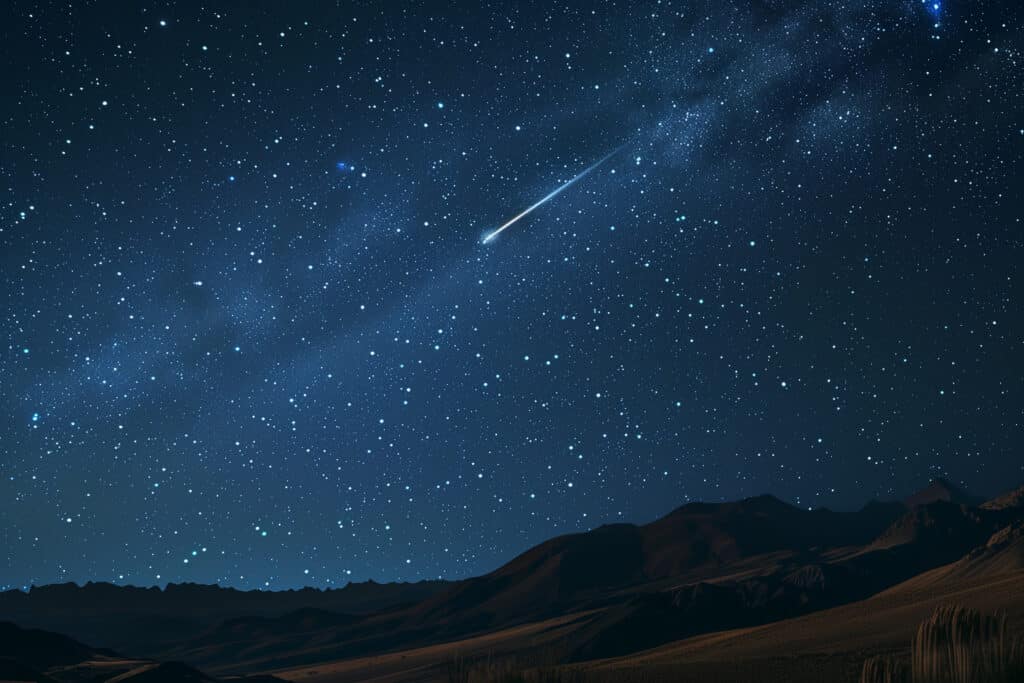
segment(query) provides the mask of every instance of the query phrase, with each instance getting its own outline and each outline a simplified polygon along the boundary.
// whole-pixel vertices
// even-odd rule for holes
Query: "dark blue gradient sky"
[[[5,51],[0,234],[0,502],[1,586],[93,579],[148,585],[184,580],[270,588],[469,575],[490,570],[537,541],[612,521],[647,521],[691,499],[720,500],[770,492],[802,506],[857,507],[873,497],[899,496],[940,474],[985,494],[1024,480],[1022,441],[1022,161],[1024,122],[1020,2],[692,0],[686,2],[482,3],[6,3],[0,28]],[[485,245],[485,235],[621,144],[623,151]]]

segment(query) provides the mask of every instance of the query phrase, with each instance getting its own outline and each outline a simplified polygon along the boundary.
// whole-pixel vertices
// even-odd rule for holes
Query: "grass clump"
[[[874,656],[864,662],[860,683],[1024,683],[1024,643],[1011,632],[1006,617],[987,615],[959,605],[939,606],[929,618],[921,622],[911,644],[909,665],[904,659],[891,655]]]
[[[911,662],[914,683],[1010,683],[1024,681],[1024,647],[1011,633],[1005,616],[990,616],[962,606],[952,605],[937,608],[930,618],[920,624],[913,642]]]
[[[861,683],[910,683],[910,669],[905,660],[899,657],[891,655],[877,655],[867,659],[864,663],[860,679]]]

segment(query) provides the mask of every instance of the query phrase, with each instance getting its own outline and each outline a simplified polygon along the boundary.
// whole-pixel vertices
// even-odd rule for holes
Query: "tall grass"
[[[931,616],[920,624],[912,643],[909,668],[901,658],[893,656],[875,656],[864,662],[860,683],[983,683],[1024,683],[1024,644],[1011,633],[1005,616],[991,616],[957,605],[939,606]]]
[[[911,664],[914,683],[1019,683],[1024,680],[1024,647],[1010,632],[1005,616],[984,615],[975,610],[954,605],[938,607],[930,618],[920,624],[913,642]]]
[[[469,683],[471,664],[461,653],[457,653],[446,663],[447,683]]]
[[[910,683],[910,669],[905,660],[894,655],[880,655],[871,657],[864,662],[861,678],[861,683]]]

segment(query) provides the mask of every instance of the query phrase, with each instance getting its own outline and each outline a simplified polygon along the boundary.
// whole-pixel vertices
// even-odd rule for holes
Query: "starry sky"
[[[805,507],[855,508],[873,497],[901,496],[941,474],[984,494],[1024,481],[1023,272],[1024,12],[1018,0],[920,2],[916,0],[720,0],[464,3],[408,2],[116,3],[11,1],[0,10],[4,95],[0,100],[0,546],[0,587],[93,579],[145,585],[188,580],[262,589],[482,574],[546,538],[615,521],[646,522],[692,500],[726,500],[769,492]],[[590,173],[485,244],[484,236],[616,149]]]

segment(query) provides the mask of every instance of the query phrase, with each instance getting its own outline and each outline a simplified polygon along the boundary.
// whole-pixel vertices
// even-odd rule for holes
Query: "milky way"
[[[800,505],[846,508],[913,490],[939,474],[982,494],[1024,481],[1022,438],[1021,187],[1024,122],[1020,1],[922,3],[917,0],[545,3],[228,3],[47,3],[4,3],[0,245],[0,546],[0,587],[90,579],[147,585],[178,581],[218,582],[249,588],[464,576],[486,572],[545,538],[613,522],[646,522],[686,502],[772,493]],[[625,140],[623,151],[485,248],[479,242],[515,209],[546,195]]]

